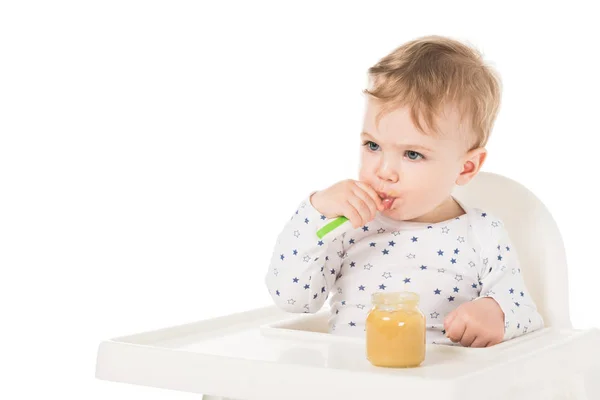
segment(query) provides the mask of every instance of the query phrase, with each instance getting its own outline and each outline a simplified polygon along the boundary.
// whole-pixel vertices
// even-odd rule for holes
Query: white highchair
[[[456,189],[454,195],[465,204],[488,209],[503,219],[519,255],[524,279],[546,323],[545,328],[489,348],[474,349],[458,346],[428,345],[426,359],[420,368],[394,369],[373,367],[365,358],[365,343],[359,339],[326,334],[327,308],[316,314],[288,314],[272,306],[185,325],[106,340],[99,345],[95,377],[100,379],[204,394],[204,399],[292,400],[297,399],[413,399],[478,400],[561,399],[600,400],[600,333],[597,329],[577,330],[572,328],[569,311],[567,264],[561,234],[550,213],[536,196],[519,183],[497,174],[481,172],[470,184]]]

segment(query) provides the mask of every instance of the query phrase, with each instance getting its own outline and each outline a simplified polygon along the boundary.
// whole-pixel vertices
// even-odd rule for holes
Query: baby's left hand
[[[459,342],[466,347],[488,347],[502,342],[504,335],[504,313],[496,301],[491,298],[482,298],[461,305],[447,316],[444,321],[444,328],[446,332],[446,336],[453,342]]]

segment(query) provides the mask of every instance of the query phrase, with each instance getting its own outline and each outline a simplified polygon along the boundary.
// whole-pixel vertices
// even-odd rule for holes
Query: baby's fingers
[[[468,326],[461,338],[460,341],[461,345],[465,347],[471,347],[474,342],[477,338],[481,336],[481,332],[477,332],[473,327],[474,326]]]
[[[470,346],[470,347],[475,348],[479,348],[488,347],[491,341],[486,337],[482,336],[478,336],[472,343]]]
[[[354,208],[358,213],[360,217],[360,226],[364,225],[371,220],[371,211],[365,202],[360,198],[356,196],[350,196],[348,201]]]
[[[455,309],[446,316],[444,320],[444,328],[447,332],[448,331],[453,321],[457,315],[457,309]]]
[[[446,336],[453,342],[460,342],[464,335],[467,327],[465,321],[459,317],[455,317],[452,321],[448,326],[446,330]]]
[[[365,191],[373,201],[375,203],[377,210],[382,211],[384,208],[382,201],[382,200],[374,189],[370,186],[369,185],[359,181],[355,182],[357,186]]]
[[[349,201],[346,201],[343,215],[349,220],[353,227],[353,228],[357,228],[362,225],[362,219],[359,212],[357,210]]]
[[[357,187],[353,192],[355,196],[359,198],[369,209],[369,215],[367,221],[364,221],[365,223],[374,219],[376,215],[378,207],[374,200],[370,197],[368,193],[364,191]]]

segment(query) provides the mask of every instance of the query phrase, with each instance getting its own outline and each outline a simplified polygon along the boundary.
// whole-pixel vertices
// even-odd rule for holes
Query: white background
[[[406,40],[428,34],[446,35],[474,44],[501,74],[504,85],[503,106],[488,148],[490,153],[483,170],[502,174],[525,184],[550,208],[562,232],[568,256],[572,322],[578,328],[600,327],[598,299],[600,225],[598,179],[600,65],[597,51],[600,32],[591,2],[545,2],[409,2],[280,2],[117,1],[0,2],[0,298],[2,347],[0,353],[0,398],[58,395],[66,399],[136,398],[157,399],[193,398],[188,394],[94,380],[96,349],[102,339],[185,323],[271,304],[263,281],[275,238],[304,195],[343,179],[356,177],[367,68]],[[319,162],[334,153],[334,164]]]

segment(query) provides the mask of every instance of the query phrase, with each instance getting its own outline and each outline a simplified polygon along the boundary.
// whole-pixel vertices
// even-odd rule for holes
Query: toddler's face
[[[384,216],[397,220],[418,220],[448,201],[459,176],[473,166],[467,165],[468,154],[464,137],[459,130],[458,115],[455,111],[447,111],[445,116],[438,118],[438,128],[445,134],[439,135],[424,135],[412,124],[409,108],[400,108],[384,115],[377,127],[375,118],[379,110],[378,104],[368,99],[361,138],[360,164],[359,179],[369,184],[382,195],[396,198],[390,209],[383,211]]]

